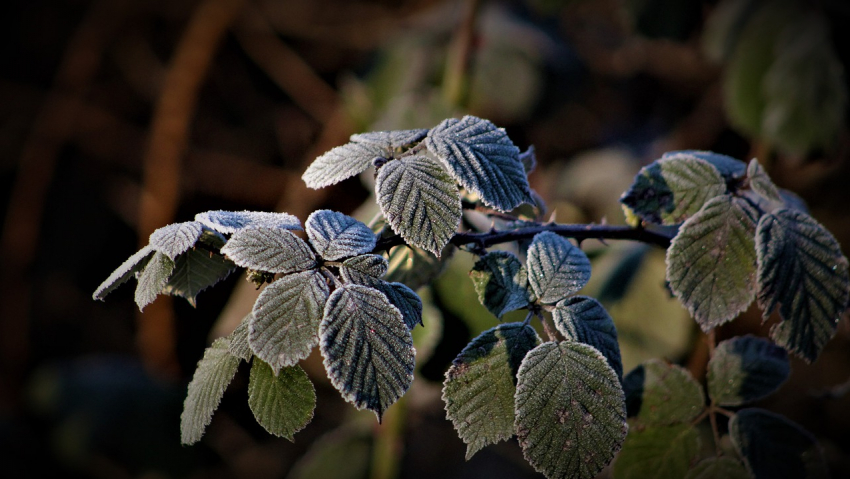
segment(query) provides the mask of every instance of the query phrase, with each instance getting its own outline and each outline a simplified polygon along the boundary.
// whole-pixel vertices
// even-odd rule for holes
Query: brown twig
[[[195,10],[170,62],[154,112],[149,143],[143,163],[143,186],[139,212],[139,241],[141,245],[147,244],[149,235],[157,228],[173,222],[179,202],[179,182],[183,157],[189,143],[189,129],[198,99],[199,90],[221,41],[240,10],[243,0],[205,0]],[[170,301],[162,299],[149,306],[143,321],[139,317],[139,338],[141,354],[147,365],[158,371],[176,373],[174,319]]]

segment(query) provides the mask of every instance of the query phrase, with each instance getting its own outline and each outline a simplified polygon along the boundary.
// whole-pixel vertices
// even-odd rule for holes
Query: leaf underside
[[[493,251],[481,257],[474,265],[469,274],[474,284],[479,300],[491,313],[500,319],[505,313],[529,306],[530,301],[528,275],[525,268],[517,257],[511,253],[504,251]]]
[[[623,382],[629,417],[634,419],[637,424],[648,426],[662,426],[690,422],[702,412],[705,406],[705,400],[702,386],[696,382],[689,372],[680,366],[668,364],[658,359],[652,359],[638,366],[626,375]]]
[[[609,463],[622,446],[627,430],[624,397],[618,378],[603,356],[591,346],[573,342],[547,342],[530,351],[520,366],[515,400],[516,408],[515,428],[524,456],[535,469],[550,478],[567,478],[590,479]]]
[[[667,278],[674,294],[688,309],[701,328],[707,332],[717,326],[733,319],[751,303],[755,296],[756,276],[756,257],[754,236],[757,217],[757,212],[743,200],[729,195],[724,195],[712,199],[695,215],[688,219],[681,227],[667,252]]]
[[[605,356],[618,378],[622,378],[623,369],[616,328],[613,320],[602,305],[595,299],[585,296],[574,296],[558,302],[552,314],[555,326],[566,338],[592,346],[598,350]]]
[[[784,349],[764,339],[748,335],[725,340],[718,344],[712,357],[708,364],[707,381],[709,395],[719,406],[737,406],[763,398],[774,392],[790,375],[790,366],[787,353]]]
[[[234,263],[220,255],[199,249],[192,249],[176,258],[173,271],[162,291],[165,294],[182,297],[188,301],[192,306],[196,306],[196,298],[199,293],[223,280],[233,272],[236,267]]]
[[[529,187],[523,165],[519,158],[519,150],[510,140],[503,129],[498,128],[489,121],[472,116],[465,116],[461,119],[446,119],[429,132],[424,143],[430,151],[440,159],[455,180],[468,190],[478,195],[485,204],[501,211],[509,211],[523,203],[532,201],[529,192]]]
[[[247,211],[231,211],[215,210],[197,214],[195,220],[215,231],[225,234],[231,234],[246,228],[256,228],[302,230],[300,222],[296,216],[286,213]]]
[[[533,327],[519,323],[507,323],[485,331],[470,342],[453,362],[446,374],[442,394],[448,419],[452,422],[460,437],[467,445],[466,459],[470,458],[479,450],[488,445],[510,438],[514,433],[516,375],[522,360],[529,351],[541,342]]]
[[[174,262],[165,254],[157,251],[151,258],[138,278],[138,283],[135,292],[135,301],[141,311],[146,306],[155,300],[158,294],[162,292],[166,285],[174,269]]]
[[[220,251],[225,254],[235,263],[239,266],[255,270],[273,273],[290,273],[302,271],[313,268],[317,265],[315,254],[305,242],[287,229],[258,227],[241,230],[235,233]]]
[[[150,245],[144,247],[130,257],[111,273],[109,277],[100,284],[93,294],[93,299],[98,300],[102,300],[110,293],[134,276],[138,272],[143,270],[152,256],[154,255],[155,251]]]
[[[582,288],[589,281],[591,269],[589,260],[583,251],[565,239],[552,232],[542,232],[535,236],[528,250],[527,266],[529,282],[534,293],[540,302],[546,304],[554,304]]]
[[[276,374],[281,368],[294,365],[302,359],[306,358],[318,343],[318,328],[323,316],[325,303],[329,295],[329,289],[324,277],[320,272],[313,270],[284,276],[266,287],[256,301],[252,312],[253,318],[250,323],[248,340],[251,348],[258,357],[270,365]]]
[[[227,387],[235,375],[239,362],[238,358],[229,353],[229,341],[224,338],[219,338],[206,350],[202,359],[198,362],[198,366],[188,387],[188,391],[181,417],[181,440],[183,444],[193,444],[200,440]]]
[[[710,151],[696,150],[678,150],[676,151],[667,152],[662,155],[662,159],[674,158],[696,158],[705,161],[714,166],[727,182],[733,180],[740,179],[746,174],[747,166],[745,162],[729,156]]]
[[[316,402],[315,390],[307,375],[300,366],[285,367],[275,374],[270,366],[258,359],[254,359],[249,379],[248,396],[248,404],[258,423],[271,434],[293,441],[294,434],[302,429],[312,420]]]
[[[708,162],[697,157],[681,156],[664,158],[642,168],[636,176],[633,185],[619,200],[641,218],[651,223],[667,225],[678,224],[697,213],[708,200],[726,192],[726,182],[717,169]]]
[[[177,256],[187,251],[194,246],[200,237],[204,226],[199,222],[195,221],[171,224],[160,228],[154,231],[149,238],[149,243],[154,249],[167,255],[172,261],[176,260]]]
[[[333,261],[348,257],[369,253],[374,249],[376,242],[375,234],[363,223],[347,215],[329,210],[319,210],[312,213],[308,218],[305,224],[310,242],[318,254],[324,259]]]
[[[320,346],[326,369],[333,385],[345,398],[359,409],[367,408],[375,412],[380,420],[384,411],[406,392],[412,382],[414,366],[414,352],[411,334],[398,309],[389,303],[385,295],[374,289],[360,285],[344,285],[333,292],[326,304],[324,318],[320,326]]]
[[[756,479],[806,478],[811,479],[829,477],[823,453],[815,439],[809,432],[782,416],[756,407],[738,411],[729,422],[729,431],[733,444]]]
[[[756,248],[758,252],[758,300],[766,319],[778,306],[782,321],[771,328],[770,335],[777,343],[810,362],[816,359],[825,345],[834,334],[841,315],[847,307],[850,296],[850,279],[848,275],[848,263],[834,237],[813,218],[802,212],[789,209],[782,209],[761,217],[756,234]]]
[[[390,162],[381,168],[376,179],[376,191],[380,208],[393,230],[411,244],[425,249],[438,256],[459,227],[462,213],[460,194],[454,181],[439,164],[424,156],[413,156]]]

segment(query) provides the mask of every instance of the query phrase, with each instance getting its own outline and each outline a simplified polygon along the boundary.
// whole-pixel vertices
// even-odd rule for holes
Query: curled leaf
[[[305,223],[306,229],[310,242],[320,256],[326,260],[337,260],[347,257],[370,253],[375,246],[376,242],[375,234],[364,224],[349,216],[330,210],[317,210],[310,215]]]
[[[106,296],[139,272],[143,270],[156,251],[149,245],[144,247],[134,254],[113,271],[107,279],[97,287],[92,296],[94,300],[103,300]]]
[[[176,260],[177,256],[187,251],[195,245],[201,235],[203,228],[202,223],[195,221],[181,223],[171,224],[156,230],[150,235],[149,242],[152,248],[167,255],[172,261]]]
[[[508,312],[528,306],[531,301],[529,289],[528,276],[525,268],[516,256],[511,253],[503,251],[494,251],[483,256],[476,262],[469,274],[474,284],[479,300],[491,313],[500,318]]]
[[[270,229],[279,228],[293,230],[302,230],[300,222],[295,216],[285,213],[248,211],[231,211],[215,210],[197,214],[195,220],[218,233],[231,234],[246,228],[265,228]]]

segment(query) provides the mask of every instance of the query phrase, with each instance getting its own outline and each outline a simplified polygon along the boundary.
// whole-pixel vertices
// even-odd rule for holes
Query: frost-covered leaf
[[[772,181],[764,169],[755,158],[750,161],[748,166],[747,173],[751,188],[757,193],[766,199],[777,202],[782,202],[783,200],[777,187]]]
[[[770,336],[779,344],[810,362],[815,360],[824,346],[834,334],[840,317],[847,307],[850,294],[850,278],[848,274],[848,263],[835,239],[826,229],[810,216],[802,212],[788,209],[782,209],[770,214],[764,215],[759,222],[756,234],[756,248],[758,252],[758,301],[766,318],[778,306],[782,321],[771,328]]]
[[[151,258],[138,278],[138,283],[135,292],[135,301],[141,311],[147,305],[154,301],[158,295],[163,291],[174,269],[174,263],[166,254],[157,251]]]
[[[500,318],[508,312],[528,306],[531,301],[529,291],[528,275],[525,268],[517,257],[511,253],[504,251],[494,251],[483,256],[476,262],[469,274],[474,284],[479,300],[491,313]]]
[[[662,159],[696,158],[707,162],[716,168],[721,175],[727,182],[743,178],[747,170],[747,163],[732,157],[710,151],[698,150],[678,150],[665,153],[662,155]]]
[[[360,409],[366,408],[375,412],[379,420],[386,409],[405,393],[412,383],[414,366],[414,352],[411,334],[398,309],[389,302],[384,294],[372,288],[360,285],[344,285],[333,292],[326,304],[324,316],[320,326],[320,345],[325,367],[333,385],[340,391],[345,399]]]
[[[231,234],[246,228],[263,228],[272,229],[279,228],[293,230],[302,230],[298,217],[285,213],[246,211],[229,211],[215,210],[196,214],[195,220],[220,233]]]
[[[755,296],[756,274],[755,227],[758,220],[758,213],[742,199],[728,195],[712,198],[696,215],[688,219],[681,227],[667,252],[667,278],[674,294],[688,309],[701,328],[707,332],[717,326],[733,319],[750,305]]]
[[[708,365],[707,382],[709,395],[719,406],[737,406],[763,398],[774,392],[790,375],[790,366],[787,353],[784,349],[764,339],[748,335],[733,338],[719,343]]]
[[[552,314],[555,326],[566,338],[593,346],[605,356],[618,378],[622,378],[623,370],[616,328],[612,319],[605,309],[599,302],[592,298],[584,296],[574,296],[558,302]]]
[[[529,187],[523,165],[519,158],[519,150],[508,137],[504,130],[497,127],[487,120],[471,116],[465,116],[461,119],[446,119],[431,130],[425,140],[426,147],[441,160],[455,180],[468,190],[478,195],[485,204],[502,211],[509,211],[523,203],[531,201],[529,194]]]
[[[353,257],[345,260],[340,267],[340,272],[343,279],[347,282],[352,282],[358,284],[363,284],[371,278],[380,278],[386,274],[388,267],[388,262],[383,256],[374,254],[366,254]]]
[[[307,232],[310,242],[318,254],[325,260],[337,260],[347,257],[370,253],[375,246],[376,242],[375,234],[363,223],[349,216],[330,210],[317,210],[310,215],[305,223]]]
[[[271,367],[259,359],[255,359],[251,368],[248,391],[248,403],[258,423],[271,434],[293,441],[294,434],[302,429],[312,420],[316,402],[315,390],[306,373],[299,366],[285,367],[276,374]]]
[[[702,412],[705,406],[705,399],[702,386],[696,382],[689,372],[680,366],[668,364],[660,360],[652,359],[635,368],[624,378],[623,385],[629,417],[634,417],[637,423],[648,426],[660,426],[691,422]]]
[[[535,469],[550,478],[568,478],[587,479],[594,478],[601,469],[609,464],[622,445],[627,432],[626,411],[623,392],[616,374],[601,353],[591,346],[574,342],[547,342],[537,347],[527,354],[520,366],[515,400],[516,404],[515,428],[524,456]]]
[[[248,339],[249,331],[249,325],[253,317],[252,313],[249,313],[240,323],[228,337],[229,343],[229,352],[234,356],[245,361],[250,361],[254,353],[250,347]]]
[[[829,148],[836,144],[839,134],[844,129],[848,98],[844,67],[830,37],[831,21],[820,12],[803,12],[779,34],[774,49],[776,59],[764,76],[762,95],[766,100],[761,126],[763,136],[786,152],[802,155],[815,148]]]
[[[420,247],[438,255],[459,228],[462,210],[460,196],[456,184],[440,165],[424,156],[414,156],[388,163],[381,168],[376,179],[376,190],[381,210],[395,233],[400,235],[410,244]]]
[[[181,440],[183,444],[193,444],[200,440],[227,387],[235,375],[239,362],[238,358],[229,353],[229,341],[225,338],[219,338],[206,350],[203,357],[199,362],[189,386],[181,418]]]
[[[725,181],[717,169],[705,160],[689,155],[679,155],[660,159],[642,168],[636,176],[631,188],[623,194],[620,201],[641,218],[651,223],[667,225],[678,224],[697,213],[709,199],[725,194],[727,187]]]
[[[355,143],[370,144],[379,146],[389,151],[406,147],[415,143],[423,139],[428,134],[428,129],[413,129],[409,130],[381,131],[355,134],[351,135],[350,141]]]
[[[744,459],[746,466],[756,479],[796,479],[800,478],[819,479],[829,477],[827,466],[820,446],[809,432],[782,416],[762,409],[752,408],[738,411],[729,422],[730,437],[735,448]]]
[[[148,245],[138,251],[116,268],[104,282],[100,284],[91,297],[96,300],[103,300],[106,296],[139,272],[143,270],[155,252],[153,248]]]
[[[196,297],[200,292],[224,279],[236,268],[235,264],[220,255],[199,249],[193,249],[178,256],[175,262],[173,271],[161,293],[185,298],[192,306],[196,306]]]
[[[249,326],[249,344],[254,353],[261,359],[270,365],[276,374],[282,367],[295,365],[298,361],[307,357],[318,342],[318,330],[329,294],[329,289],[324,277],[319,271],[312,270],[284,276],[266,287],[255,302],[252,313],[254,317]]]
[[[710,457],[700,462],[685,475],[685,479],[752,479],[752,477],[745,467],[740,461],[728,456]]]
[[[309,188],[317,189],[332,185],[359,174],[371,166],[375,158],[385,157],[390,153],[382,145],[371,143],[357,143],[352,142],[336,147],[316,158],[301,177]]]
[[[698,455],[700,451],[700,438],[699,433],[695,427],[689,424],[677,424],[670,426],[659,426],[631,431],[626,439],[614,465],[613,472],[613,479],[642,479],[646,478],[661,479],[681,479],[686,475],[691,463]]]
[[[532,290],[540,302],[546,304],[554,304],[582,288],[588,282],[591,272],[590,262],[584,252],[566,239],[551,232],[542,232],[535,236],[528,250],[527,265],[528,277]]]
[[[418,324],[422,324],[422,317],[423,305],[420,297],[411,289],[403,283],[385,281],[367,274],[353,274],[344,268],[341,268],[345,280],[350,283],[366,286],[373,288],[384,294],[391,304],[397,308],[401,313],[405,324],[412,330]]]
[[[537,163],[535,149],[533,145],[530,145],[526,151],[519,154],[519,159],[523,166],[526,175],[530,174],[536,167]]]
[[[315,255],[307,243],[286,229],[258,227],[245,229],[236,232],[220,251],[239,266],[255,270],[273,273],[289,273],[308,270],[317,266]]]
[[[176,260],[177,256],[187,251],[195,245],[201,235],[204,226],[199,222],[195,221],[187,222],[171,224],[157,229],[149,236],[149,244],[155,250],[166,254],[172,261]]]
[[[442,394],[448,419],[452,422],[460,437],[467,445],[466,459],[470,458],[479,450],[488,445],[510,438],[514,433],[514,418],[517,372],[525,355],[541,342],[533,327],[519,323],[507,323],[485,331],[470,342],[457,357],[447,372]]]

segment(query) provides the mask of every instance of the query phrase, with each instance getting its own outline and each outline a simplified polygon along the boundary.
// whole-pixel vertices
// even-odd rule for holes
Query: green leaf
[[[575,296],[559,301],[552,313],[555,326],[566,338],[593,346],[605,356],[618,378],[622,378],[623,370],[616,330],[613,320],[602,305],[594,299],[586,296]]]
[[[756,248],[758,252],[758,301],[766,319],[778,306],[782,321],[771,328],[770,336],[779,344],[810,362],[815,360],[824,346],[834,334],[840,317],[847,307],[850,296],[850,279],[848,275],[848,263],[835,239],[826,229],[810,216],[802,212],[788,209],[782,209],[761,217],[756,234]]]
[[[764,169],[754,157],[749,163],[747,171],[747,176],[749,180],[750,186],[754,191],[763,197],[771,201],[783,203],[783,201],[778,188],[772,181]]]
[[[641,218],[651,223],[667,225],[678,224],[697,213],[707,201],[725,193],[727,189],[726,182],[717,169],[705,160],[689,155],[680,155],[662,158],[642,168],[636,176],[631,188],[623,194],[619,200]]]
[[[771,394],[786,381],[790,373],[790,366],[787,353],[783,348],[779,347],[764,339],[748,335],[733,338],[719,343],[708,365],[707,382],[709,395],[719,406],[737,406],[763,398]]]
[[[677,424],[670,426],[660,426],[630,431],[614,464],[613,473],[613,479],[641,479],[645,478],[666,479],[682,479],[687,473],[691,463],[698,455],[700,451],[700,437],[696,428],[689,424]]]
[[[230,354],[244,361],[250,361],[254,354],[249,344],[249,325],[253,318],[252,313],[248,313],[234,330],[228,337],[229,343],[229,350]]]
[[[765,74],[763,95],[766,101],[762,122],[762,135],[784,150],[793,154],[802,155],[815,148],[829,148],[836,144],[839,134],[844,127],[848,96],[843,65],[834,48],[830,33],[830,22],[822,13],[802,12],[798,18],[786,26],[778,36],[774,48],[776,59]]]
[[[284,276],[266,287],[257,300],[252,310],[253,318],[249,327],[249,344],[254,353],[261,359],[269,364],[276,373],[283,367],[295,365],[299,361],[307,357],[318,342],[318,330],[329,294],[329,289],[324,277],[320,272],[314,270]]]
[[[756,11],[744,26],[724,71],[723,86],[724,106],[731,123],[738,129],[749,136],[757,137],[761,136],[764,111],[767,101],[763,92],[765,76],[775,60],[776,41],[783,28],[800,16],[793,2],[766,2],[759,5]]]
[[[384,411],[406,392],[412,382],[414,366],[414,353],[411,334],[398,309],[389,302],[384,294],[366,286],[349,284],[338,288],[331,295],[325,306],[324,316],[319,329],[321,350],[328,375],[335,388],[340,391],[345,399],[360,409],[366,408],[374,411],[380,421]]]
[[[174,269],[162,292],[173,296],[179,296],[185,298],[192,306],[196,306],[196,297],[200,292],[226,278],[236,268],[235,264],[220,255],[199,249],[193,249],[178,256],[174,264]]]
[[[174,268],[174,264],[170,258],[165,254],[157,251],[151,258],[138,278],[138,283],[135,292],[135,301],[141,311],[147,305],[154,301],[158,295],[163,291]]]
[[[696,382],[689,372],[680,366],[668,364],[658,359],[652,359],[635,368],[624,378],[623,385],[629,417],[634,417],[637,424],[648,426],[662,426],[690,422],[702,412],[705,406],[705,399],[702,386]]]
[[[369,253],[374,249],[376,242],[375,234],[364,224],[349,216],[330,210],[317,210],[310,215],[305,223],[307,234],[312,245],[316,251],[323,259],[333,261],[348,257]]]
[[[504,130],[483,119],[472,116],[465,116],[461,119],[446,119],[431,130],[425,140],[426,147],[441,160],[455,180],[468,190],[478,195],[485,204],[502,211],[509,211],[523,203],[532,201],[523,164],[519,159],[519,150],[508,137]]]
[[[388,281],[404,283],[413,290],[417,290],[439,277],[446,268],[456,249],[453,245],[448,245],[441,253],[439,258],[423,249],[413,246],[401,246],[393,248],[389,253],[388,257],[389,267],[384,279]]]
[[[525,355],[541,341],[531,326],[520,323],[507,323],[485,331],[470,342],[453,362],[446,374],[442,394],[448,419],[452,422],[460,437],[467,445],[466,460],[470,459],[477,451],[488,445],[510,438],[514,433],[514,418],[517,372]]]
[[[622,446],[627,431],[625,402],[619,380],[602,355],[594,347],[574,342],[547,342],[537,347],[527,354],[520,366],[515,400],[516,406],[515,428],[524,456],[535,469],[550,478],[568,478],[591,479],[609,463]]]
[[[667,278],[674,294],[688,309],[701,328],[706,332],[721,324],[731,320],[748,307],[755,297],[756,275],[756,256],[754,235],[758,213],[742,199],[727,194],[712,199],[696,214],[683,224],[667,252]]]
[[[427,250],[436,255],[446,246],[459,227],[462,213],[460,196],[456,184],[440,165],[424,156],[413,156],[390,162],[385,165],[379,170],[376,181],[376,190],[381,210],[395,233],[400,235],[409,243]]]
[[[224,338],[218,338],[211,346],[207,348],[202,359],[198,362],[198,366],[188,387],[188,391],[181,417],[181,440],[183,444],[193,444],[200,440],[227,387],[233,379],[240,360],[229,353],[229,341]]]
[[[249,379],[248,396],[248,403],[258,423],[271,434],[293,441],[294,434],[302,429],[312,420],[316,402],[316,396],[314,388],[306,373],[299,366],[285,367],[275,374],[270,366],[258,359],[254,359]]]
[[[743,464],[737,460],[727,456],[715,457],[708,458],[700,462],[686,474],[685,479],[752,479],[752,477]]]
[[[305,242],[286,229],[258,227],[238,230],[221,250],[222,254],[226,254],[237,265],[250,269],[275,273],[290,273],[308,270],[317,266],[315,254]]]
[[[314,160],[301,177],[309,188],[317,189],[332,185],[359,174],[371,166],[374,159],[386,157],[389,153],[385,147],[371,143],[355,143],[351,142],[334,148]]]
[[[204,226],[199,222],[195,221],[187,222],[171,224],[156,230],[149,236],[149,244],[155,250],[166,254],[172,261],[176,260],[177,256],[187,251],[194,246],[200,237]]]
[[[591,271],[590,262],[583,251],[565,239],[552,232],[542,232],[535,236],[528,250],[527,261],[528,278],[533,292],[541,303],[548,304],[554,304],[582,288],[589,280]]]
[[[762,409],[752,408],[738,411],[729,422],[730,437],[736,449],[743,458],[748,470],[758,479],[808,478],[812,479],[829,477],[828,471],[822,451],[815,439],[809,432],[782,416]]]
[[[297,217],[286,213],[243,211],[239,212],[216,210],[197,214],[194,219],[214,231],[225,234],[231,234],[246,228],[260,228],[273,229],[278,228],[292,230],[302,230],[301,224]]]
[[[388,267],[388,262],[383,256],[374,254],[366,254],[350,258],[344,261],[340,267],[340,272],[344,281],[359,284],[364,284],[363,281],[367,281],[371,278],[380,278],[386,274]]]
[[[428,133],[428,129],[412,129],[410,130],[380,131],[363,133],[351,135],[350,141],[356,143],[377,145],[389,151],[403,148],[411,145],[423,139]]]
[[[713,166],[721,175],[728,184],[734,180],[742,179],[745,175],[747,170],[747,163],[732,157],[710,151],[698,150],[678,150],[664,153],[662,159],[696,158],[707,162]]]
[[[474,284],[479,300],[491,313],[500,318],[507,312],[527,307],[531,301],[527,271],[518,258],[510,252],[502,251],[494,251],[483,256],[476,262],[469,274]]]
[[[91,297],[96,300],[103,300],[106,296],[139,272],[143,270],[155,252],[153,248],[148,245],[138,251],[116,268],[104,282],[100,284]]]

